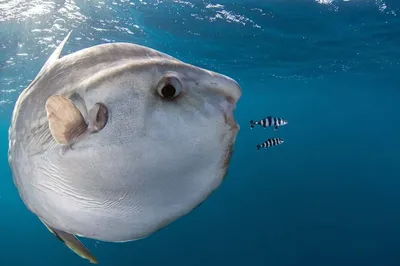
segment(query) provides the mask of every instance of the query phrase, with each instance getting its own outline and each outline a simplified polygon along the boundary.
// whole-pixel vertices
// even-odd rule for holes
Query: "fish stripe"
[[[266,141],[261,144],[257,145],[258,146],[264,148],[266,148],[282,144],[284,142],[283,138],[268,138]]]
[[[268,116],[256,122],[252,122],[252,127],[254,127],[254,125],[260,125],[265,128],[268,127],[277,127],[285,125],[287,122],[287,121],[280,117],[278,117]]]

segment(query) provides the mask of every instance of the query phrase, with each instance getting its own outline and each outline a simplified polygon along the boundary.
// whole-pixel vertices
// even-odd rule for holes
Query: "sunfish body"
[[[80,236],[107,242],[124,242],[144,238],[190,212],[207,198],[221,183],[227,173],[239,127],[235,121],[233,113],[243,91],[238,83],[229,77],[185,63],[165,54],[146,47],[125,43],[115,43],[98,45],[61,57],[61,52],[71,33],[70,32],[50,57],[32,82],[21,94],[16,102],[9,131],[9,162],[13,175],[14,182],[25,205],[61,240],[76,253],[94,263],[98,262],[95,256],[89,252],[75,236]]]

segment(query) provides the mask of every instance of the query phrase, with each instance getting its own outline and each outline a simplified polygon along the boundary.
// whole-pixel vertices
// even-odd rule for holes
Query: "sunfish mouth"
[[[239,127],[236,122],[233,114],[236,109],[237,102],[241,98],[242,94],[242,89],[240,85],[234,80],[229,77],[223,75],[219,75],[217,82],[213,83],[220,85],[213,89],[223,96],[224,100],[220,102],[220,108],[224,116],[225,123],[229,125],[231,129],[237,131]]]
[[[227,100],[222,102],[221,102],[220,106],[222,113],[223,111],[224,119],[225,123],[230,126],[231,130],[233,130],[237,131],[239,128],[238,124],[236,122],[233,114],[236,108],[236,102],[231,97],[227,97]]]

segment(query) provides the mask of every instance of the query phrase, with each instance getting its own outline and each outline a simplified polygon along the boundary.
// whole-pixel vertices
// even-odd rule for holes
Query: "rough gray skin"
[[[191,211],[208,197],[221,183],[226,174],[235,141],[239,128],[234,119],[233,112],[241,95],[241,88],[236,82],[228,77],[187,64],[167,55],[146,47],[125,43],[102,44],[58,58],[69,34],[52,55],[33,82],[21,93],[15,107],[9,132],[9,160],[15,184],[26,206],[49,227],[74,235],[105,241],[120,242],[143,238],[158,230]],[[107,108],[109,116],[107,123],[101,131],[85,136],[69,146],[57,143],[50,132],[45,108],[46,101],[51,95],[63,95],[73,100],[87,120],[87,112],[97,103],[103,103]],[[174,75],[182,85],[182,92],[172,100],[165,99],[159,94],[160,83],[166,75]]]

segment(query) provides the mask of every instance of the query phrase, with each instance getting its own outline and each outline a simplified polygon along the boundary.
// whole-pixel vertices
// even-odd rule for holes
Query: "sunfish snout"
[[[242,95],[242,89],[240,85],[233,79],[224,75],[220,74],[213,74],[214,78],[210,81],[211,85],[211,90],[218,94],[225,96],[227,101],[232,105],[233,109],[235,108],[237,102],[238,102]]]
[[[211,85],[210,90],[214,93],[224,98],[224,100],[220,102],[219,106],[220,106],[222,112],[224,117],[225,123],[229,125],[231,129],[237,132],[240,129],[235,120],[233,113],[235,111],[237,103],[241,97],[242,93],[242,89],[240,85],[233,79],[229,77],[225,76],[221,74],[215,74],[214,78],[210,81]]]

